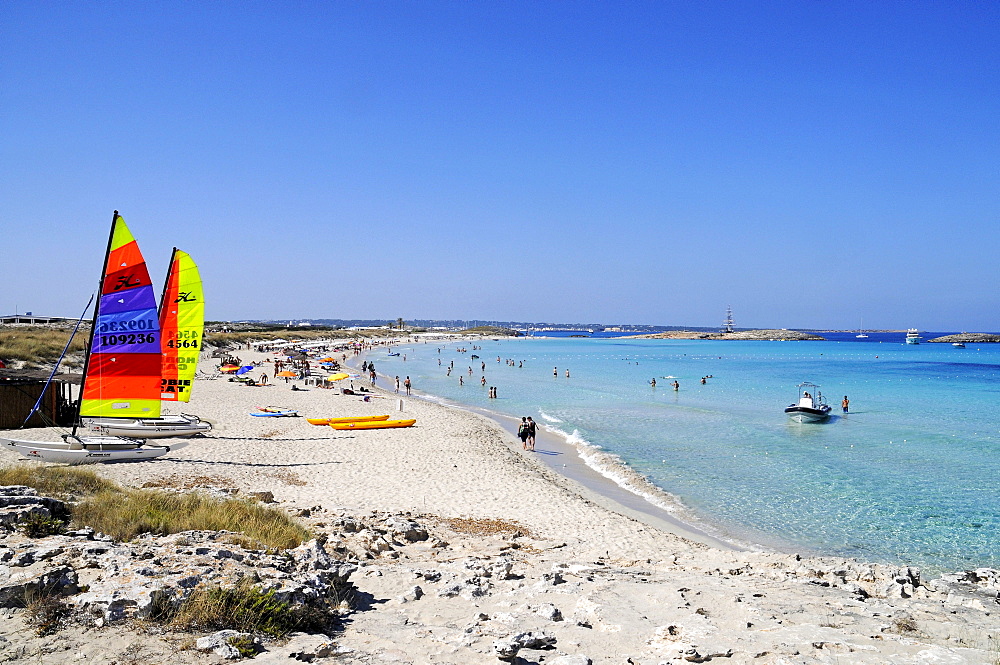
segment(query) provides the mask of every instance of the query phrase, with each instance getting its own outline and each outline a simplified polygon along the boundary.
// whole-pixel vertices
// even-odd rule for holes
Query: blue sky
[[[995,3],[911,2],[490,2],[102,3],[42,1],[0,4],[0,225],[0,311],[75,315],[95,287],[113,209],[126,217],[158,282],[174,244],[191,253],[203,270],[210,318],[462,318],[696,325],[719,325],[730,303],[740,327],[855,327],[939,330],[999,330],[997,238],[1000,204],[1000,6]]]

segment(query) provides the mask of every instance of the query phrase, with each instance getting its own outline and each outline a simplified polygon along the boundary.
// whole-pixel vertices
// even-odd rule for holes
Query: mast
[[[179,248],[173,247],[169,262],[166,276],[161,294],[157,311],[158,319],[161,319],[162,312],[173,269],[174,263],[178,249]]]
[[[84,391],[88,377],[88,372],[99,313],[104,280],[106,276],[107,266],[113,242],[115,226],[120,213],[114,209],[112,223],[110,231],[104,260],[101,265],[101,275],[99,279],[97,291],[98,297],[94,309],[90,334],[86,349],[82,380],[76,408],[77,414],[73,424],[72,435],[75,436],[80,422],[80,410],[82,403]]]
[[[734,321],[733,319],[731,305],[727,306],[726,318],[723,324],[721,332],[726,333],[730,333],[734,332]]]

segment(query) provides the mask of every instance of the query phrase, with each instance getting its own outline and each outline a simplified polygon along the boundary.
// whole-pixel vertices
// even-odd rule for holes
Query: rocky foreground
[[[727,663],[995,663],[997,654],[1000,571],[983,569],[926,581],[913,569],[767,553],[721,552],[705,548],[636,559],[602,554],[580,559],[564,542],[541,539],[514,522],[371,512],[355,515],[330,507],[289,508],[319,536],[293,551],[255,552],[231,543],[226,532],[190,532],[119,543],[85,528],[66,534],[31,539],[13,528],[28,515],[64,515],[65,505],[19,486],[0,491],[0,616],[0,662],[63,663],[213,663],[240,659],[239,637],[255,663],[543,663],[547,665]],[[275,640],[230,631],[176,632],[156,622],[156,615],[204,586],[233,586],[246,579],[281,599],[322,609],[335,618],[326,631]],[[36,605],[40,595],[57,598],[60,610],[45,616]]]

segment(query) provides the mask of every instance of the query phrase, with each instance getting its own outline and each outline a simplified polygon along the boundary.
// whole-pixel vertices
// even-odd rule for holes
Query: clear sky
[[[484,2],[92,2],[11,0],[0,4],[0,311],[75,316],[95,288],[113,209],[128,221],[158,282],[174,244],[192,254],[203,270],[209,318],[451,318],[717,326],[731,303],[738,326],[865,328],[1000,331],[1000,4],[989,2]]]

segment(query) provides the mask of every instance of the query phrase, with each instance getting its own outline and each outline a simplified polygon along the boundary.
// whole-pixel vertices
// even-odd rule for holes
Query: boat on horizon
[[[796,402],[785,408],[784,412],[792,420],[799,423],[823,421],[829,417],[832,408],[826,402],[819,390],[820,386],[809,382],[803,382],[797,386],[798,390],[798,397]]]
[[[144,440],[120,436],[97,436],[77,433],[83,417],[159,418],[160,414],[160,390],[162,353],[155,297],[145,262],[134,237],[116,210],[114,214],[94,311],[77,408],[77,417],[71,433],[62,436],[63,442],[42,442],[2,438],[0,443],[29,459],[78,464],[152,459],[184,446],[186,442],[171,446],[147,446]]]
[[[870,337],[866,334],[866,332],[863,326],[863,319],[861,319],[861,324],[858,333],[855,337],[861,339]]]
[[[905,339],[905,344],[919,344],[921,340],[918,329],[912,328],[907,330],[907,333]]]

